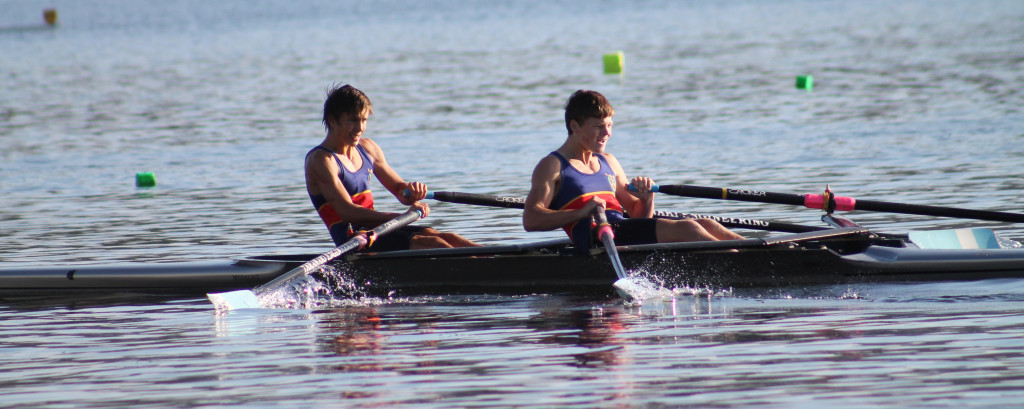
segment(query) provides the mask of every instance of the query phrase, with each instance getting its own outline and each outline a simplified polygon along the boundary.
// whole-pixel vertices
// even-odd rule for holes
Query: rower
[[[371,139],[363,137],[368,118],[373,112],[372,103],[363,92],[350,85],[330,89],[323,108],[323,121],[327,134],[323,141],[307,153],[305,160],[306,189],[317,212],[326,225],[336,246],[344,243],[359,231],[368,230],[396,217],[399,213],[375,211],[373,195],[369,187],[370,177],[374,177],[403,204],[410,206],[409,210],[419,210],[425,218],[429,213],[429,206],[421,200],[427,195],[427,186],[419,182],[405,182],[388,163],[381,148]],[[373,240],[368,250],[373,251],[480,246],[457,234],[420,226],[407,226]]]
[[[604,150],[612,132],[614,109],[603,95],[596,91],[578,90],[570,97],[565,107],[565,121],[568,135],[561,147],[542,158],[533,171],[530,194],[526,198],[522,224],[527,231],[544,231],[562,227],[580,251],[587,249],[595,242],[589,220],[594,209],[603,205],[608,220],[613,229],[616,243],[622,245],[673,242],[744,239],[713,220],[705,218],[677,220],[654,218],[654,195],[652,191],[653,181],[646,177],[636,177],[629,181],[616,158]],[[636,187],[634,192],[626,188],[631,184]]]

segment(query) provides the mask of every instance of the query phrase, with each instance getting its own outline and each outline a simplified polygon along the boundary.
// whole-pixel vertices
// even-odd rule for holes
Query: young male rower
[[[586,249],[595,241],[592,236],[590,217],[596,207],[603,206],[614,232],[616,244],[643,244],[667,242],[708,241],[744,238],[711,219],[654,219],[654,194],[650,190],[654,183],[648,177],[637,177],[629,181],[616,158],[604,150],[612,132],[614,109],[603,95],[595,91],[579,90],[570,97],[565,107],[565,119],[568,135],[561,147],[541,159],[533,172],[530,192],[526,199],[522,222],[526,231],[543,231],[563,227],[579,250]],[[630,182],[636,187],[636,192],[628,189]]]
[[[381,148],[373,141],[363,137],[367,121],[373,110],[369,98],[361,91],[349,85],[330,89],[323,108],[323,123],[327,132],[325,139],[307,154],[305,160],[305,175],[307,191],[315,208],[327,227],[335,244],[340,245],[349,240],[356,231],[372,229],[400,214],[375,211],[373,196],[369,187],[370,177],[374,176],[403,204],[422,211],[423,218],[429,214],[428,204],[419,201],[426,196],[427,186],[418,182],[406,183],[387,162]],[[393,233],[376,238],[368,248],[374,251],[479,246],[455,233],[440,232],[430,227],[408,226]]]

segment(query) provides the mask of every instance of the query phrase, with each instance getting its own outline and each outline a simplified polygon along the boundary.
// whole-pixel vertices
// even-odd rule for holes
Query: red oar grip
[[[825,195],[809,194],[804,195],[804,206],[808,208],[826,210],[828,203]],[[856,199],[850,197],[832,196],[835,203],[835,210],[844,211],[855,210]]]

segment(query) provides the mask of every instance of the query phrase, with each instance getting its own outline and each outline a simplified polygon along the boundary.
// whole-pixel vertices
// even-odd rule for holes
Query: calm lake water
[[[333,83],[350,83],[366,91],[376,106],[367,134],[385,148],[389,161],[406,179],[425,181],[432,189],[524,196],[533,165],[564,139],[561,105],[573,90],[601,90],[617,108],[611,148],[631,175],[644,174],[663,184],[690,184],[816,194],[829,185],[837,194],[865,199],[1024,212],[1024,1],[611,1],[585,4],[563,1],[227,1],[0,0],[0,267],[214,260],[269,253],[324,252],[332,247],[303,190],[302,156],[323,137],[319,117],[324,91]],[[633,304],[617,299],[544,294],[359,300],[328,310],[250,310],[218,315],[206,299],[131,295],[0,299],[0,407],[502,407],[527,405],[569,407],[1019,407],[1024,400],[1024,280],[982,281],[687,292]],[[426,223],[489,244],[561,237],[561,232],[525,233],[517,211],[437,203]],[[820,212],[792,207],[660,196],[658,208],[817,225]],[[881,232],[985,226],[1008,238],[1024,239],[1024,226],[990,222],[856,212],[848,217]],[[625,55],[624,75],[603,75],[601,56],[620,49]],[[135,188],[137,172],[155,172],[157,187]],[[45,7],[59,10],[59,27],[47,28],[41,18]],[[813,92],[794,88],[797,75],[814,75]],[[377,185],[379,209],[401,210]]]

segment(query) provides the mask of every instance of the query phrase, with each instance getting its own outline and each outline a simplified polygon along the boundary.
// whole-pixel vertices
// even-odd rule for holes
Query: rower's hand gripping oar
[[[860,210],[933,216],[1020,223],[1024,223],[1024,214],[995,211],[977,210],[939,206],[909,204],[868,200],[858,200],[851,197],[835,196],[827,187],[824,194],[808,194],[804,195],[712,187],[685,185],[654,185],[651,190],[657,192],[678,196],[792,205],[824,210],[829,213],[837,210],[841,211]]]
[[[597,206],[594,211],[594,217],[597,224],[597,236],[602,241],[618,279],[613,286],[622,297],[628,299],[634,299],[633,293],[637,293],[635,284],[627,277],[626,272],[621,262],[614,239],[614,233],[606,217],[604,206]]]
[[[323,254],[252,290],[243,290],[221,293],[209,293],[208,297],[218,310],[228,310],[244,308],[260,308],[258,294],[266,293],[283,284],[297,277],[306,275],[340,256],[365,247],[373,242],[376,237],[386,234],[405,226],[422,217],[422,211],[415,209],[406,212],[386,222],[367,232],[359,232],[348,241],[328,252]]]

